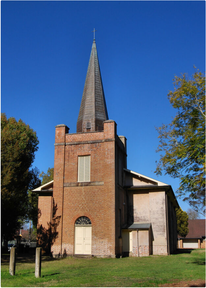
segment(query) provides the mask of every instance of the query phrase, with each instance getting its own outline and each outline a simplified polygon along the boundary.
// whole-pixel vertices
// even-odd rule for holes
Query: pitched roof
[[[151,223],[134,223],[127,228],[129,229],[149,229],[151,227]]]
[[[35,189],[32,190],[32,192],[37,192],[44,191],[53,190],[53,186],[54,180],[52,180],[48,182],[47,183],[40,186]]]
[[[132,187],[140,186],[141,184],[144,185],[149,185],[166,186],[170,186],[167,184],[154,179],[141,174],[125,168],[122,169],[127,173],[127,177],[125,177],[125,181],[124,186]]]
[[[101,76],[95,40],[94,39],[92,46],[88,68],[86,78],[79,114],[77,122],[77,132],[90,132],[99,131],[103,130],[103,122],[108,120],[108,116],[106,104],[104,94]]]
[[[188,224],[189,232],[187,236],[184,238],[201,238],[206,236],[205,233],[205,219],[197,219],[193,220],[188,220]]]
[[[142,192],[144,189],[145,193],[147,191],[153,192],[151,191],[165,191],[169,197],[171,202],[172,203],[174,207],[178,208],[180,206],[179,205],[176,198],[172,188],[171,186],[167,184],[154,179],[141,174],[127,169],[123,167],[124,173],[124,180],[123,185],[128,191],[132,189],[133,192],[141,190]]]

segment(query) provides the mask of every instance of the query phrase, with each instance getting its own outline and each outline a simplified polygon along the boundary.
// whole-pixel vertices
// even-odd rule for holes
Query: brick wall
[[[47,228],[47,223],[51,221],[52,217],[52,196],[40,196],[42,197],[38,197],[38,208],[40,211],[40,216],[38,220],[38,227],[42,225],[43,227]]]
[[[53,194],[54,200],[57,205],[57,215],[61,216],[60,224],[58,227],[58,237],[52,248],[53,254],[62,254],[73,255],[75,251],[74,243],[75,239],[75,222],[78,217],[82,216],[86,216],[91,220],[92,226],[92,255],[104,257],[109,256],[114,257],[119,252],[118,227],[118,221],[119,219],[115,210],[120,207],[124,210],[123,205],[124,200],[119,203],[118,199],[119,191],[116,173],[117,169],[116,152],[118,146],[120,150],[125,152],[123,142],[116,136],[116,123],[113,121],[104,121],[104,131],[100,132],[82,133],[68,134],[68,128],[64,125],[59,125],[56,127],[55,150],[54,175],[54,190]],[[84,183],[78,182],[78,156],[90,155],[91,159],[91,175],[90,182]],[[125,217],[123,212],[122,218],[124,222]]]

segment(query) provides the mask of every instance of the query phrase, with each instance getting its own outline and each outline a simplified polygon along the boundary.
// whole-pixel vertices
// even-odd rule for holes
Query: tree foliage
[[[33,170],[32,180],[30,183],[28,193],[28,213],[27,218],[32,221],[34,229],[36,229],[37,225],[38,217],[38,194],[36,193],[34,193],[31,191],[41,185],[41,181],[39,178],[39,171],[37,168]]]
[[[192,79],[189,79],[185,73],[180,77],[175,76],[174,83],[174,91],[169,92],[168,97],[171,104],[177,111],[177,113],[175,117],[169,125],[164,125],[158,128],[159,137],[160,143],[157,152],[161,152],[160,159],[156,169],[155,173],[161,175],[163,171],[172,177],[180,179],[180,185],[177,194],[185,201],[189,201],[189,204],[197,211],[204,214],[205,208],[205,173],[204,169],[205,145],[205,78],[203,74],[197,70],[193,75]]]
[[[48,169],[46,173],[42,172],[39,176],[41,179],[41,185],[45,184],[53,180],[54,168],[48,168]]]
[[[1,232],[2,238],[6,241],[15,234],[20,225],[20,219],[27,217],[28,209],[28,196],[27,192],[29,188],[31,188],[34,171],[33,170],[29,170],[34,160],[35,153],[38,149],[38,140],[35,132],[21,120],[17,122],[14,117],[7,119],[6,115],[2,113],[1,118],[1,207],[2,219]]]
[[[36,242],[37,234],[37,229],[31,228],[29,228],[29,229],[21,231],[22,235],[22,239],[20,240],[24,240],[23,239],[27,241],[27,242],[31,241],[32,242]]]
[[[189,231],[188,226],[188,217],[187,213],[180,208],[176,208],[177,227],[177,231],[178,235],[183,236],[181,237],[186,237]]]
[[[199,219],[199,217],[198,213],[194,210],[190,208],[187,210],[188,218],[190,220],[192,220]]]

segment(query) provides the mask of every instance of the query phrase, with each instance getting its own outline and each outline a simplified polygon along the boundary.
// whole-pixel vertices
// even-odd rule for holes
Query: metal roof
[[[126,229],[149,229],[151,225],[151,223],[134,223],[131,225]]]

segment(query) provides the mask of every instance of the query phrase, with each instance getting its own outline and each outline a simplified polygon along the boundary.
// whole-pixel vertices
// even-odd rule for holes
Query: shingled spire
[[[104,94],[101,76],[98,59],[95,38],[93,41],[87,73],[82,98],[79,114],[77,122],[77,132],[88,132],[103,131],[103,121],[108,120],[108,116],[107,109]]]

